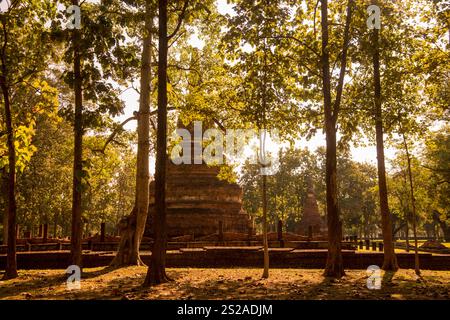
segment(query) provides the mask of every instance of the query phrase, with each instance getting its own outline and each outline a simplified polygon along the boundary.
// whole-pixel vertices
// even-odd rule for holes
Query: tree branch
[[[104,153],[109,143],[113,142],[115,137],[122,128],[129,122],[133,120],[137,120],[138,118],[138,112],[134,111],[133,116],[128,118],[118,125],[110,135],[104,145],[102,149],[94,149],[91,151],[98,152],[105,154]],[[156,115],[157,113],[157,109],[150,112],[150,116]],[[175,108],[171,107],[167,108],[168,111],[175,110]],[[151,122],[154,129],[156,130],[156,128],[152,120],[150,119]]]
[[[322,75],[314,71],[304,63],[303,63],[297,59],[294,58],[289,55],[285,56],[289,59],[290,59],[294,61],[304,67],[308,71],[312,74],[320,78],[322,78]]]
[[[321,57],[320,53],[310,46],[305,42],[293,36],[270,36],[266,38],[281,39],[288,39],[293,40],[297,42],[305,47],[315,54],[318,58],[322,58]]]
[[[314,41],[317,37],[316,28],[316,16],[317,10],[320,0],[317,0],[316,4],[314,8],[313,25]]]
[[[112,142],[119,131],[121,129],[123,129],[124,125],[133,120],[137,120],[137,111],[136,113],[135,111],[133,116],[128,118],[121,123],[120,123],[118,127],[116,127],[108,138],[104,145],[102,149],[94,149],[91,151],[103,153],[104,154],[107,147],[110,142]]]
[[[171,48],[177,41],[185,32],[181,32],[169,45],[168,43],[168,48]]]
[[[336,123],[337,117],[339,111],[342,95],[344,82],[345,72],[346,72],[347,54],[349,45],[350,35],[350,29],[352,10],[353,0],[348,0],[347,10],[347,14],[344,33],[344,38],[342,54],[341,59],[341,66],[338,84],[336,91],[336,97],[333,109],[333,113],[332,117],[334,125]]]
[[[221,124],[219,120],[214,117],[213,116],[213,120],[223,133],[226,133],[226,128]]]
[[[169,35],[167,37],[168,41],[169,40],[174,37],[179,30],[183,21],[186,11],[187,8],[189,3],[189,0],[185,0],[184,3],[182,10],[178,18],[178,22],[176,27],[174,31]]]
[[[420,165],[423,167],[432,171],[439,172],[450,173],[450,169],[446,169],[436,168],[429,167],[425,165]]]

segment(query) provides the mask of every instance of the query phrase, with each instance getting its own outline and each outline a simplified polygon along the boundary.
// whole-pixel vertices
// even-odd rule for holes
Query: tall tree
[[[159,38],[158,55],[158,102],[157,125],[157,140],[156,157],[155,180],[155,216],[153,220],[155,225],[154,227],[155,233],[154,245],[152,249],[151,263],[149,267],[145,281],[144,286],[166,282],[169,280],[166,274],[165,267],[165,260],[167,239],[166,216],[166,191],[165,187],[166,179],[167,149],[167,63],[168,43],[167,24],[168,20],[167,11],[167,0],[159,0],[158,5],[158,17],[159,25],[158,34]]]
[[[1,68],[0,85],[2,91],[5,113],[5,120],[7,135],[8,157],[8,187],[7,206],[8,224],[7,222],[8,229],[7,233],[8,237],[8,245],[7,264],[5,272],[5,279],[8,279],[17,277],[16,246],[15,223],[16,225],[16,200],[15,196],[16,166],[16,159],[14,143],[14,134],[12,120],[12,115],[10,101],[9,87],[7,83],[8,71],[6,63],[6,47],[8,44],[7,21],[5,15],[2,18],[2,25],[4,33],[2,56],[1,58],[2,62]]]
[[[74,28],[72,32],[73,64],[73,83],[75,111],[74,124],[74,137],[73,170],[72,201],[72,210],[71,253],[71,263],[74,265],[82,266],[82,234],[83,230],[82,225],[82,185],[83,165],[82,161],[83,145],[83,108],[82,75],[81,40],[81,33],[78,28]],[[72,0],[73,5],[79,7],[79,0]]]
[[[158,94],[157,126],[155,178],[155,215],[152,220],[154,224],[154,245],[152,251],[151,265],[149,267],[146,278],[144,282],[144,286],[162,283],[169,280],[165,271],[165,261],[167,241],[167,237],[165,191],[166,171],[168,158],[167,155],[167,131],[168,89],[168,49],[186,32],[181,32],[182,25],[193,17],[197,11],[204,11],[209,12],[208,8],[211,4],[211,1],[203,1],[185,0],[182,2],[174,2],[175,6],[172,12],[177,12],[177,15],[168,16],[168,0],[159,0],[158,5],[158,19],[159,23],[158,34],[158,86],[157,90]],[[173,26],[173,31],[169,35],[168,30],[168,23]],[[183,66],[175,65],[175,69],[183,70]],[[174,88],[171,84],[170,89]]]
[[[67,23],[66,19],[61,18],[52,22],[54,40],[64,44],[64,60],[66,67],[63,77],[66,85],[73,90],[63,97],[72,102],[63,101],[61,108],[61,114],[66,118],[72,121],[74,126],[74,146],[72,200],[72,214],[71,263],[82,266],[82,249],[81,245],[83,232],[83,194],[86,190],[88,185],[88,161],[83,155],[83,136],[86,130],[107,126],[108,116],[115,116],[123,112],[124,104],[118,97],[120,91],[111,83],[116,80],[120,84],[129,77],[130,64],[135,63],[134,55],[129,52],[123,32],[123,22],[116,17],[117,12],[111,9],[111,3],[103,2],[81,2],[77,0],[72,0],[64,3],[80,8],[81,16],[81,24],[71,30],[64,27]]]
[[[427,179],[430,183],[429,192],[429,197],[433,199],[431,208],[432,214],[432,220],[438,224],[442,230],[444,241],[450,241],[450,212],[448,208],[450,204],[450,200],[448,196],[450,192],[450,126],[446,124],[443,128],[432,133],[426,138],[424,154],[423,166],[427,171],[431,173],[431,179]]]
[[[321,0],[321,19],[322,41],[321,56],[322,76],[323,105],[325,118],[324,125],[326,136],[326,190],[328,237],[328,253],[324,275],[332,277],[341,277],[345,275],[341,250],[342,228],[342,223],[339,217],[337,179],[337,169],[336,128],[339,110],[341,101],[347,62],[347,53],[349,45],[351,17],[353,1],[349,0],[347,6],[347,11],[340,65],[340,70],[335,99],[334,104],[332,103],[330,66],[329,43],[328,0]]]
[[[402,136],[407,162],[407,169],[409,181],[410,192],[412,212],[413,235],[414,239],[414,243],[415,249],[414,247],[415,259],[415,272],[417,276],[420,276],[419,256],[418,253],[417,229],[416,208],[416,200],[415,196],[413,179],[411,165],[411,158],[408,146],[408,142],[406,136],[404,132],[402,132]]]
[[[16,1],[10,3],[6,3],[6,7],[0,15],[1,30],[0,35],[0,88],[2,92],[2,97],[4,112],[2,112],[6,136],[7,154],[7,177],[8,181],[7,200],[8,229],[7,233],[8,237],[7,243],[8,247],[6,268],[4,278],[13,278],[17,276],[16,248],[16,216],[17,212],[16,193],[16,172],[18,168],[18,156],[20,143],[16,136],[20,126],[14,119],[15,113],[26,112],[26,110],[19,110],[12,98],[18,89],[27,86],[31,86],[37,76],[43,73],[49,55],[51,51],[48,46],[48,39],[44,22],[55,14],[55,6],[49,1],[30,1],[25,3]],[[33,122],[29,121],[28,128],[33,127]],[[38,92],[40,88],[35,88]]]
[[[118,252],[112,263],[115,266],[135,264],[138,265],[144,265],[139,255],[139,249],[147,219],[149,203],[149,184],[150,180],[149,173],[150,129],[150,112],[151,82],[152,27],[153,15],[152,0],[145,0],[145,24],[144,28],[141,61],[140,88],[140,98],[137,130],[138,136],[137,159],[136,182],[136,202],[132,214],[127,219],[127,225],[121,236]]]
[[[260,194],[262,213],[262,221],[264,256],[263,278],[267,278],[269,274],[269,253],[267,233],[268,229],[268,181],[267,176],[275,168],[275,163],[269,163],[269,155],[266,138],[267,132],[278,130],[281,138],[286,141],[297,135],[298,110],[290,98],[296,93],[294,76],[284,73],[289,63],[285,56],[286,50],[281,44],[288,41],[283,38],[284,26],[282,22],[289,18],[289,14],[284,1],[275,1],[269,4],[263,1],[238,0],[234,8],[237,14],[227,20],[229,29],[224,36],[222,41],[225,48],[226,57],[233,62],[233,66],[227,66],[237,80],[235,91],[239,93],[239,103],[230,96],[229,108],[241,119],[248,125],[258,130],[260,143],[259,154],[261,188]],[[244,49],[247,45],[252,49]]]
[[[388,192],[387,188],[384,149],[382,109],[381,90],[380,62],[379,43],[379,30],[375,27],[372,32],[372,36],[373,54],[372,58],[374,79],[374,112],[376,132],[376,145],[377,157],[378,179],[380,206],[381,217],[384,248],[384,259],[382,269],[394,271],[398,269],[398,266],[393,244],[392,225],[388,202]]]

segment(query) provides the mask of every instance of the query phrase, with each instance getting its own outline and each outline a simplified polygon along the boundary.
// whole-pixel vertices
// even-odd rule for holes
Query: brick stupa
[[[166,198],[167,208],[167,229],[169,237],[188,235],[196,237],[218,233],[219,221],[222,221],[223,232],[247,233],[251,220],[242,206],[242,199],[243,193],[242,188],[237,184],[218,179],[220,169],[216,166],[209,166],[205,163],[197,164],[175,164],[169,159],[167,166]],[[154,180],[150,185],[150,203],[145,236],[153,237],[152,222],[155,209],[154,204]],[[195,143],[201,145],[201,141],[192,141],[191,146],[192,156]],[[188,129],[194,138],[192,125]],[[178,127],[183,127],[179,122]]]
[[[318,235],[322,236],[326,234],[327,229],[323,219],[322,218],[319,213],[319,210],[312,182],[310,179],[307,179],[307,195],[305,201],[304,200],[303,214],[302,218],[297,228],[297,234],[310,237],[311,238]]]

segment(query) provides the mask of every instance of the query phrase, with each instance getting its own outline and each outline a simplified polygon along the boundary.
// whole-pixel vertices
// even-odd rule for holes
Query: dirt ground
[[[146,267],[128,267],[120,269],[101,268],[85,269],[81,279],[81,289],[68,291],[66,283],[67,277],[63,270],[23,270],[19,272],[19,278],[0,282],[0,299],[168,299],[434,299],[450,300],[450,271],[422,271],[422,279],[417,279],[413,270],[401,270],[395,273],[382,273],[381,290],[367,289],[367,270],[350,270],[345,277],[339,280],[331,280],[322,276],[322,270],[298,269],[272,269],[268,280],[261,280],[262,269],[200,269],[186,268],[168,269],[168,274],[174,281],[150,288],[141,288],[147,269]]]

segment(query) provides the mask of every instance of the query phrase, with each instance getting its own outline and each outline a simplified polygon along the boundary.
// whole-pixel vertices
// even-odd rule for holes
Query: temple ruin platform
[[[201,248],[187,248],[167,251],[166,267],[219,268],[248,267],[248,268],[263,267],[263,251],[261,247],[205,247]],[[289,248],[269,248],[270,267],[277,268],[301,268],[322,269],[325,265],[327,254],[327,249],[308,250]],[[70,264],[70,251],[63,250],[59,251],[53,251],[19,252],[17,255],[18,269],[66,269]],[[352,250],[343,250],[344,269],[366,269],[371,265],[381,266],[383,262],[383,252],[359,252]],[[438,270],[450,270],[450,255],[442,255],[426,253],[419,253],[421,269]],[[108,266],[115,255],[115,251],[83,251],[83,266],[87,268]],[[397,253],[397,257],[400,268],[410,269],[414,267],[414,253]],[[151,251],[142,251],[141,257],[145,263],[150,264]],[[4,270],[6,261],[6,254],[0,254],[0,270]]]

